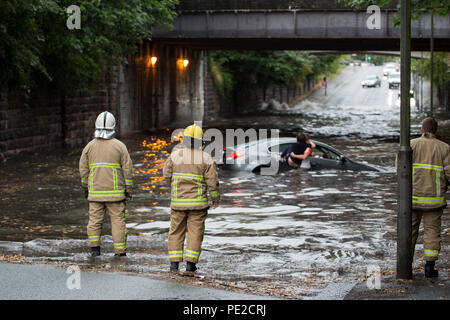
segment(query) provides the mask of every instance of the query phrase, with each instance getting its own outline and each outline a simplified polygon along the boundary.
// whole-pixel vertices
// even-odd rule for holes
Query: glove
[[[218,207],[219,205],[219,198],[215,198],[217,199],[213,199],[212,202],[212,208],[214,209]]]
[[[128,200],[132,200],[132,196],[130,192],[125,191],[125,196]]]
[[[88,197],[88,188],[84,188],[84,195],[87,200]]]

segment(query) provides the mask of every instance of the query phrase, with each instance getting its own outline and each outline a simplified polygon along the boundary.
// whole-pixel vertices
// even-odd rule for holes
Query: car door
[[[311,158],[311,169],[315,171],[318,170],[330,169],[341,170],[347,170],[348,161],[345,160],[345,157],[323,146],[317,146],[315,149]]]

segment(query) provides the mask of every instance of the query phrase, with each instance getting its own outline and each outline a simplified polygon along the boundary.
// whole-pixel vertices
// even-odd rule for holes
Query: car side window
[[[328,149],[321,147],[317,146],[314,150],[313,148],[313,157],[318,157],[322,158],[335,160],[339,160],[340,156],[334,152]]]

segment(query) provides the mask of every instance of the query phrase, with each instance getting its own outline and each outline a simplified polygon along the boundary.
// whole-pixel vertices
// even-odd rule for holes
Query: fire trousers
[[[439,210],[426,212],[413,210],[412,213],[412,252],[414,255],[415,249],[415,244],[416,244],[419,232],[419,227],[423,216],[424,226],[424,261],[436,261],[440,250],[441,242],[440,233],[441,235],[441,217],[443,213],[442,209]]]
[[[89,202],[89,220],[87,228],[87,232],[91,247],[96,247],[101,245],[100,240],[104,219],[106,209],[107,210],[111,219],[112,235],[114,246],[114,252],[118,254],[126,252],[126,243],[127,233],[125,219],[125,200],[120,202]]]
[[[170,229],[168,237],[168,244],[169,258],[171,262],[179,262],[183,261],[184,245],[185,237],[187,233],[187,240],[185,256],[185,260],[193,263],[197,263],[201,252],[201,247],[204,235],[204,228],[207,215],[207,209],[201,210],[188,210],[184,211],[171,209]]]

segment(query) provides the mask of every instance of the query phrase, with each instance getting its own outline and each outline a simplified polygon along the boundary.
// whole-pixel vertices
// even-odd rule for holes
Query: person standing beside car
[[[286,160],[289,166],[293,168],[297,168],[301,166],[303,160],[307,159],[312,152],[312,149],[317,146],[309,140],[309,135],[302,132],[297,134],[297,143],[293,144],[291,149],[286,150],[287,155]]]

